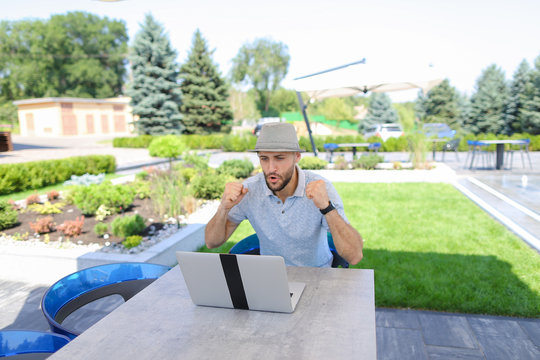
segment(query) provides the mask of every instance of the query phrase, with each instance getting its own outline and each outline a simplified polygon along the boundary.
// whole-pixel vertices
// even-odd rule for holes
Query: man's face
[[[258,155],[268,188],[275,192],[278,192],[284,189],[289,183],[294,175],[295,165],[300,160],[300,153],[290,152],[259,152]]]

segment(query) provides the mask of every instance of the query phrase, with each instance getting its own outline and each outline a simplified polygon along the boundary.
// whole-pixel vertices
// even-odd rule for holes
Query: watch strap
[[[335,209],[334,204],[333,206],[332,202],[329,202],[329,203],[328,207],[324,208],[325,209],[320,209],[321,214],[325,215],[329,212]]]

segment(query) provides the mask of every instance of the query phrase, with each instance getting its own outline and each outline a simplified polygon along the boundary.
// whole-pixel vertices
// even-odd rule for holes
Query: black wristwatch
[[[335,209],[335,208],[331,201],[329,201],[329,203],[328,207],[324,208],[325,209],[320,209],[321,214],[325,215],[331,211]]]

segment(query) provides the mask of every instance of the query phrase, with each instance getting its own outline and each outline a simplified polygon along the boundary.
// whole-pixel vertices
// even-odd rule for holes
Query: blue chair
[[[43,296],[41,303],[41,307],[52,331],[67,336],[72,339],[79,335],[79,331],[62,325],[63,321],[76,310],[94,301],[112,295],[120,295],[125,302],[169,270],[168,266],[146,263],[116,263],[97,266],[78,271],[59,280],[48,289]]]
[[[229,251],[230,254],[243,254],[260,255],[260,249],[259,240],[257,234],[252,234],[235,244]],[[333,256],[332,267],[336,268],[340,266],[344,268],[349,268],[349,263],[338,254],[333,241],[333,238],[330,232],[327,233],[328,244]]]
[[[329,163],[332,163],[332,157],[334,152],[339,146],[338,144],[334,143],[325,143],[323,146],[324,148],[327,152],[327,156]]]
[[[5,357],[11,359],[45,359],[68,343],[71,340],[65,336],[51,333],[25,330],[6,330],[0,332],[0,358]]]
[[[380,142],[376,142],[374,143],[370,143],[368,146],[368,150],[369,152],[373,151],[378,152],[381,147],[381,143]]]
[[[512,149],[512,145],[509,146],[509,150],[507,152],[506,161],[507,165],[509,162],[509,169],[512,169],[513,161],[513,156],[515,151],[520,151],[521,155],[522,165],[523,168],[525,168],[525,164],[524,155],[525,153],[527,156],[529,161],[530,169],[532,169],[532,164],[529,152],[530,139],[524,139],[522,144],[517,144],[518,149],[517,150],[513,148]]]

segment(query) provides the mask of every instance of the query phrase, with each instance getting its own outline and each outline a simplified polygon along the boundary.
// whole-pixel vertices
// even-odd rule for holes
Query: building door
[[[62,131],[63,135],[77,135],[78,133],[76,116],[73,114],[62,114]]]
[[[123,115],[114,115],[114,131],[117,133],[122,133],[126,132],[126,125],[125,116]]]
[[[95,132],[94,123],[94,119],[93,115],[89,114],[87,114],[86,117],[86,128],[87,134],[94,134]]]
[[[34,136],[35,134],[35,127],[33,113],[28,113],[25,115],[27,134],[29,136]]]
[[[103,134],[108,134],[109,132],[109,120],[107,115],[101,115],[101,130]]]

